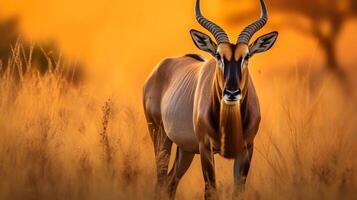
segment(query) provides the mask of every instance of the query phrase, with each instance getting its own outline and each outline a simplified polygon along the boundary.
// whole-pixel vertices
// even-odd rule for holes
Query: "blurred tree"
[[[10,55],[9,46],[10,48],[9,44],[14,44],[16,41],[18,36],[17,35],[18,31],[17,26],[17,19],[15,18],[10,18],[6,20],[0,22],[0,59],[8,58],[8,56]]]
[[[285,18],[287,21],[282,24],[284,25],[291,26],[299,31],[303,31],[304,34],[308,34],[318,39],[324,53],[326,61],[326,67],[336,72],[341,73],[336,54],[336,43],[344,24],[347,20],[357,16],[357,0],[266,0],[270,13],[280,13],[290,16]],[[257,15],[256,10],[251,10],[244,13],[240,13],[229,17],[229,20],[236,23],[241,21],[245,18]],[[294,19],[294,16],[302,16],[309,20],[309,26],[305,26],[297,20]],[[253,2],[256,3],[256,8],[259,8],[259,1],[257,0]]]
[[[9,59],[13,54],[13,48],[17,42],[20,42],[21,50],[23,56],[19,59],[23,59],[31,54],[31,65],[36,69],[42,74],[50,70],[55,70],[59,66],[57,62],[61,62],[64,60],[61,56],[58,46],[54,42],[50,41],[36,45],[24,40],[19,41],[20,36],[19,25],[19,21],[17,17],[9,17],[11,18],[4,19],[0,21],[0,63],[1,61],[0,70],[0,75],[5,71],[8,65]],[[78,83],[82,77],[83,73],[81,70],[83,66],[80,63],[75,66],[67,66],[73,70],[73,73],[69,73],[66,78],[70,79],[74,83]],[[22,71],[25,72],[27,66],[22,66]],[[28,61],[23,60],[24,64]],[[63,68],[64,63],[61,63]]]

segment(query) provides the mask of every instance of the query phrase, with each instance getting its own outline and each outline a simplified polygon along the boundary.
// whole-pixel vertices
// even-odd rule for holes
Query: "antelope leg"
[[[172,142],[167,136],[162,125],[158,126],[151,125],[153,126],[149,126],[149,129],[152,140],[153,141],[155,154],[157,171],[157,189],[159,193],[161,191],[167,177],[168,168],[171,151]]]
[[[214,156],[213,152],[202,143],[200,143],[199,146],[200,153],[201,159],[201,165],[204,179],[205,183],[205,199],[218,199],[217,193],[216,190],[215,168],[214,160]]]
[[[169,173],[168,178],[167,185],[168,183],[168,191],[170,199],[174,199],[177,187],[180,180],[188,169],[194,157],[194,154],[190,152],[187,152],[178,147],[177,146],[176,156],[174,164],[172,168]]]
[[[233,173],[234,175],[234,186],[233,199],[239,195],[243,190],[244,192],[244,186],[246,182],[247,177],[249,172],[251,160],[253,152],[253,143],[247,146],[247,151],[241,155],[238,156],[234,161]]]

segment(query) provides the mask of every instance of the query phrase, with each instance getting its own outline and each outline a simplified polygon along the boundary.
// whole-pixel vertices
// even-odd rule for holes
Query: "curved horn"
[[[261,15],[260,19],[246,27],[240,34],[238,38],[237,43],[241,43],[246,44],[248,45],[250,40],[254,34],[255,33],[259,30],[267,23],[268,19],[268,15],[266,6],[264,0],[260,0],[261,8]]]
[[[200,9],[200,0],[197,0],[196,2],[195,11],[195,15],[198,22],[206,29],[213,34],[218,44],[226,42],[230,43],[227,35],[222,28],[217,25],[211,21],[202,16]]]

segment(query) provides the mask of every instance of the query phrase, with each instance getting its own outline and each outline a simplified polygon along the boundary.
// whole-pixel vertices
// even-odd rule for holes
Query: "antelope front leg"
[[[248,174],[250,167],[251,160],[253,152],[253,144],[251,144],[247,146],[247,151],[246,151],[241,155],[238,156],[237,159],[234,160],[234,166],[233,170],[234,178],[234,186],[233,199],[237,199],[240,192],[244,191],[244,188]]]
[[[201,160],[201,165],[204,179],[205,183],[205,199],[208,200],[214,199],[218,199],[217,193],[216,190],[215,169],[214,160],[214,155],[210,148],[209,148],[202,143],[200,143],[199,148]]]

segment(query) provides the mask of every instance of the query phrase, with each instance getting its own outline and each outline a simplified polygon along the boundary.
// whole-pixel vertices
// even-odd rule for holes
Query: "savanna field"
[[[125,95],[118,94],[117,90],[104,94],[91,84],[85,81],[74,82],[73,78],[74,70],[67,66],[63,60],[48,61],[48,70],[44,73],[40,73],[31,59],[31,50],[18,43],[13,45],[10,59],[1,65],[0,92],[0,199],[155,199],[154,191],[156,178],[153,147],[147,129],[142,107],[140,94],[134,97],[135,101],[126,104]],[[262,122],[255,143],[252,164],[245,191],[242,195],[246,199],[352,199],[357,198],[356,150],[357,116],[355,68],[350,68],[346,76],[347,83],[343,83],[332,73],[311,68],[309,63],[290,67],[280,73],[250,69],[261,102]],[[177,194],[177,199],[202,199],[204,186],[198,155],[180,183]],[[216,156],[216,167],[218,188],[221,199],[230,199],[232,182],[232,162]],[[141,84],[129,86],[129,89],[141,91]]]

